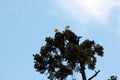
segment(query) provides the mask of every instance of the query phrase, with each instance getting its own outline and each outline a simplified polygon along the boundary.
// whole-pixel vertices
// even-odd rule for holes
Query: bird
[[[54,39],[55,43],[55,47],[59,48],[59,49],[61,52],[62,54],[64,51],[64,47],[65,43],[64,42],[64,35],[60,32],[58,28],[57,28],[53,31],[55,31],[55,35]]]
[[[79,40],[82,36],[79,37],[73,32],[69,29],[70,27],[71,26],[66,26],[65,29],[64,35],[67,40],[68,40],[70,44],[78,44],[79,42]]]

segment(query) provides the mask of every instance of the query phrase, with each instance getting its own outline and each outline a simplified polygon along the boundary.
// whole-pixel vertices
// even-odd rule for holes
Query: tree
[[[41,73],[42,74],[47,74],[47,75],[50,80],[54,80],[59,79],[57,80],[62,80],[66,79],[68,75],[73,75],[73,71],[79,72],[81,74],[82,78],[82,80],[87,80],[86,73],[85,71],[87,67],[91,70],[95,70],[96,60],[96,55],[103,57],[104,51],[103,53],[103,48],[100,44],[96,44],[94,40],[91,40],[87,39],[82,42],[78,42],[81,37],[71,37],[75,35],[71,35],[68,31],[67,33],[66,30],[61,33],[59,32],[63,36],[59,35],[56,35],[56,33],[54,37],[46,37],[45,42],[46,40],[46,44],[45,45],[41,47],[40,52],[39,54],[35,54],[33,55],[34,59],[34,67],[36,70],[36,71]],[[101,71],[99,70],[94,72],[96,73],[95,74],[89,78],[88,79],[88,80],[92,80],[93,78],[97,76],[97,74]],[[71,42],[69,38],[70,37],[74,38],[73,40],[77,42],[71,43]],[[72,31],[71,32],[74,34]]]
[[[107,80],[117,80],[117,76],[113,75],[109,77],[111,78],[109,79]]]

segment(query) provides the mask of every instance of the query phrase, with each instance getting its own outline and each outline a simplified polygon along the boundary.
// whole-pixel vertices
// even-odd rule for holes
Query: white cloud
[[[98,20],[103,22],[108,20],[109,16],[112,14],[112,10],[117,7],[118,8],[120,8],[120,0],[58,0],[58,3],[60,6],[61,7],[66,11],[71,14],[77,19],[81,21],[83,20],[87,21],[85,20],[89,20],[93,19]]]

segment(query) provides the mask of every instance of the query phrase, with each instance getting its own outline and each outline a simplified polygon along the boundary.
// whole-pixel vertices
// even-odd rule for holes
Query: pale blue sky
[[[85,0],[84,4],[85,8],[87,14],[85,14],[85,11],[81,10],[79,6],[76,8],[75,4],[78,5],[79,1],[77,0],[75,1],[73,0],[73,5],[71,5],[72,1],[72,0],[64,2],[63,0],[10,0],[0,0],[0,53],[0,80],[47,80],[46,76],[45,75],[41,75],[37,72],[35,71],[34,67],[33,58],[32,54],[39,53],[39,50],[41,46],[45,44],[45,37],[49,36],[53,37],[55,28],[59,28],[62,31],[66,25],[70,25],[72,30],[78,35],[82,35],[84,37],[80,40],[82,41],[86,39],[95,40],[95,42],[100,44],[104,47],[105,51],[104,56],[103,58],[98,57],[96,68],[96,70],[100,69],[101,71],[97,77],[93,80],[103,80],[107,79],[110,75],[117,75],[120,80],[120,73],[119,69],[120,65],[119,59],[120,60],[120,29],[120,6],[111,6],[114,0],[110,0],[111,2],[105,10],[104,9],[102,13],[102,9],[98,10],[101,6],[100,5],[95,7],[99,7],[95,9],[94,10],[92,6],[89,14],[89,10],[87,5],[86,7],[87,0]],[[88,72],[88,77],[95,73],[89,73],[92,71]],[[76,75],[76,77],[80,78],[80,75]],[[98,14],[99,11],[101,14]],[[64,5],[66,4],[67,6]]]

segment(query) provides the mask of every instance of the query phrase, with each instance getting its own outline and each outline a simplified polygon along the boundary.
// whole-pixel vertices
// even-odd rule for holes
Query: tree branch
[[[97,75],[100,71],[99,69],[97,72],[95,70],[95,74],[91,77],[87,80],[92,80],[96,75],[97,77]]]

